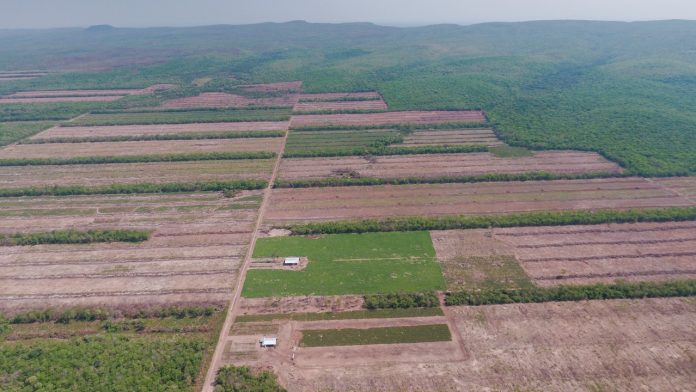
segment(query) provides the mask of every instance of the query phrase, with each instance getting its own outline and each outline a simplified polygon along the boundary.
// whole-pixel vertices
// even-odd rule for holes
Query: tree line
[[[115,229],[111,230],[89,230],[85,231],[75,230],[58,230],[47,232],[0,234],[0,246],[21,246],[45,244],[78,244],[112,242],[142,242],[148,240],[151,234],[149,231],[141,230],[130,230]]]

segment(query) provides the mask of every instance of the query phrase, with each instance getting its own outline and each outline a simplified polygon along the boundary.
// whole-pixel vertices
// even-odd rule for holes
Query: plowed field
[[[380,99],[381,100],[350,101],[340,101],[330,102],[326,101],[308,102],[301,102],[296,105],[294,109],[295,112],[314,112],[331,111],[336,112],[356,110],[373,110],[378,111],[387,109],[386,103]]]
[[[496,136],[492,130],[488,129],[463,129],[461,130],[417,130],[405,137],[403,143],[396,146],[420,146],[443,145],[482,145],[495,146],[503,144]]]
[[[486,121],[483,113],[479,111],[407,111],[403,112],[370,113],[350,114],[298,115],[291,118],[291,127],[311,127],[334,126],[373,126],[377,127],[382,126],[402,124],[430,124],[449,123],[470,122],[474,123]]]
[[[250,98],[243,96],[234,94],[209,92],[210,93],[203,93],[197,96],[173,99],[163,102],[160,107],[165,108],[204,108],[227,107],[241,108],[246,107],[292,107],[297,101],[297,95],[287,95],[279,97],[261,98]]]

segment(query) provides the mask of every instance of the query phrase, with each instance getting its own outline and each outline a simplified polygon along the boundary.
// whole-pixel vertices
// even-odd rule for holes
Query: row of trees
[[[63,158],[39,158],[17,159],[4,159],[0,160],[0,166],[21,166],[44,165],[62,165],[85,164],[137,163],[154,162],[169,162],[190,161],[213,160],[267,159],[273,158],[277,155],[273,152],[254,151],[250,152],[220,152],[198,153],[172,154],[144,155],[110,156],[94,156]]]
[[[45,196],[89,195],[102,194],[124,194],[157,193],[196,192],[206,192],[240,190],[249,190],[262,189],[267,186],[267,182],[263,180],[238,180],[234,181],[201,182],[179,183],[170,183],[154,184],[150,183],[122,184],[114,184],[103,186],[80,186],[78,185],[68,186],[33,187],[27,188],[5,189],[0,189],[0,197]]]
[[[465,128],[470,129],[483,128],[490,125],[486,122],[450,122],[446,123],[418,124],[411,123],[391,124],[383,128],[396,129],[406,131],[420,129],[458,129]],[[362,130],[380,128],[379,126],[373,125],[322,125],[320,126],[300,126],[292,127],[291,130],[298,131],[320,131],[343,130]]]
[[[122,310],[101,308],[97,307],[93,308],[71,308],[60,310],[50,309],[34,310],[26,312],[18,313],[10,317],[3,317],[0,314],[0,319],[4,319],[11,324],[26,324],[48,322],[54,322],[66,324],[72,321],[93,321],[97,320],[132,319],[161,318],[174,317],[180,319],[186,318],[209,317],[221,309],[209,305],[188,305],[184,306],[176,306],[158,307],[143,309],[128,309]]]
[[[547,226],[617,223],[683,221],[691,221],[696,220],[696,207],[673,207],[669,208],[634,209],[628,210],[598,210],[533,212],[501,215],[429,217],[416,217],[394,218],[381,220],[373,219],[349,221],[322,222],[291,225],[287,227],[294,235],[352,233],[432,230],[467,229],[498,227]]]
[[[248,367],[244,366],[240,367],[230,365],[220,368],[215,380],[214,392],[284,392],[286,390],[278,384],[275,374],[267,370],[254,371]]]
[[[395,138],[390,142],[385,144],[354,148],[345,148],[325,149],[285,152],[283,157],[290,158],[323,157],[352,156],[379,156],[426,154],[467,153],[480,152],[488,152],[487,146],[472,145],[450,146],[429,146],[407,147],[387,147],[391,144],[401,143],[402,138]]]
[[[218,139],[257,138],[282,137],[285,135],[285,131],[247,131],[245,132],[200,133],[159,134],[151,135],[135,135],[113,136],[89,137],[67,137],[39,139],[26,139],[20,142],[20,144],[37,144],[60,143],[82,143],[105,142],[144,141],[183,140]]]
[[[696,280],[684,280],[682,281],[658,282],[641,282],[635,283],[623,282],[612,284],[602,284],[575,286],[563,286],[543,288],[539,287],[515,289],[502,288],[498,289],[488,289],[477,291],[466,291],[447,293],[445,301],[446,305],[468,305],[472,306],[496,304],[523,303],[537,303],[555,301],[573,301],[611,299],[651,298],[662,297],[679,297],[696,296]]]
[[[148,240],[151,232],[143,230],[128,230],[114,229],[112,230],[89,230],[85,231],[73,230],[58,230],[47,232],[0,234],[0,246],[17,246],[47,244],[77,244],[107,242],[140,242]]]
[[[426,308],[439,306],[439,301],[435,292],[425,292],[421,293],[398,293],[378,294],[364,295],[364,307],[368,309],[395,309],[418,308]]]

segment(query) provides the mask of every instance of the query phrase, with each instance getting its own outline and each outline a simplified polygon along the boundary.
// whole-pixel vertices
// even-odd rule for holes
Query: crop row
[[[21,313],[17,313],[10,317],[5,317],[0,314],[0,320],[6,320],[11,324],[27,324],[49,322],[63,323],[65,324],[74,321],[88,321],[118,319],[133,319],[174,317],[180,319],[212,316],[218,309],[212,306],[207,305],[205,306],[175,306],[161,307],[146,309],[140,309],[132,311],[126,311],[102,308],[71,308],[60,310],[55,310],[50,308],[38,310],[33,310]]]
[[[465,128],[470,129],[483,128],[489,125],[487,122],[450,122],[446,123],[418,124],[409,123],[389,124],[388,128],[392,129],[403,130],[428,129],[460,129]],[[320,126],[294,126],[290,128],[296,131],[320,131],[343,130],[361,130],[374,129],[376,125],[322,125]]]
[[[112,136],[82,137],[66,137],[39,139],[25,139],[18,144],[36,144],[59,143],[82,143],[105,142],[145,141],[184,140],[217,139],[254,138],[283,137],[286,131],[249,131],[246,132],[199,133],[160,134],[148,135],[134,135]]]
[[[17,246],[47,244],[76,244],[106,242],[140,242],[148,240],[150,236],[150,232],[142,230],[90,230],[86,231],[70,230],[55,230],[57,231],[28,233],[0,234],[0,246]]]
[[[62,158],[42,158],[20,159],[6,159],[0,160],[0,166],[26,166],[49,165],[97,164],[126,163],[161,162],[200,161],[205,160],[228,160],[251,159],[269,159],[275,157],[276,154],[272,152],[261,152],[222,152],[200,153],[174,154],[144,155],[116,156],[97,156]]]
[[[389,147],[385,146],[350,148],[322,149],[301,151],[286,151],[282,156],[286,158],[332,157],[344,156],[391,155],[435,154],[460,153],[487,152],[489,147],[481,145],[462,145],[460,146],[428,146],[406,147]]]
[[[668,208],[634,209],[626,210],[597,210],[533,212],[499,215],[428,217],[411,217],[383,219],[385,220],[374,219],[296,224],[288,226],[294,235],[351,233],[407,231],[434,230],[465,229],[501,227],[549,226],[615,223],[679,221],[696,221],[696,207],[672,207]]]

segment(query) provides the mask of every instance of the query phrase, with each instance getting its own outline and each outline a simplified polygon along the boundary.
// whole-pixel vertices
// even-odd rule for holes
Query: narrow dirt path
[[[230,329],[239,311],[241,293],[252,258],[253,252],[270,198],[274,183],[277,177],[289,132],[287,129],[284,137],[277,155],[272,174],[267,186],[264,191],[262,202],[260,206],[250,242],[241,267],[240,268],[238,280],[228,310],[217,344],[216,348],[205,378],[202,391],[205,392],[213,392],[214,389],[213,384],[218,370],[222,365],[222,358],[226,344],[228,343]]]

